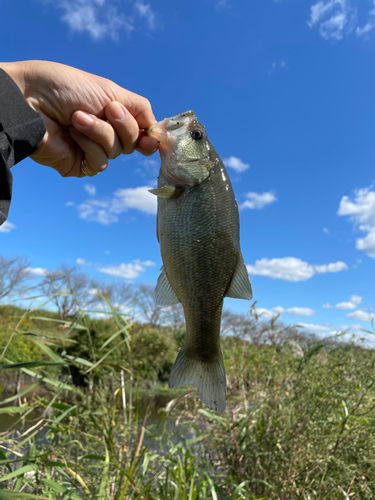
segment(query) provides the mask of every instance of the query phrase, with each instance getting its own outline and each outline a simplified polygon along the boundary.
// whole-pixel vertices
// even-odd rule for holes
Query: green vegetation
[[[213,413],[201,404],[193,387],[173,391],[166,390],[168,375],[184,336],[184,327],[131,323],[128,316],[119,313],[102,294],[108,313],[99,317],[77,306],[73,314],[62,319],[61,314],[39,309],[26,310],[12,306],[0,306],[0,388],[3,392],[0,407],[0,431],[2,419],[13,414],[13,423],[0,432],[0,500],[36,498],[85,500],[92,499],[247,500],[373,499],[375,489],[375,351],[353,340],[340,341],[340,337],[321,340],[290,327],[285,328],[274,320],[269,323],[260,322],[254,307],[247,319],[228,314],[222,320],[227,333],[222,342],[228,381],[226,414]],[[156,418],[152,414],[153,395],[162,392],[170,397]],[[41,385],[49,390],[42,393],[37,390]],[[19,392],[13,393],[16,380]]]

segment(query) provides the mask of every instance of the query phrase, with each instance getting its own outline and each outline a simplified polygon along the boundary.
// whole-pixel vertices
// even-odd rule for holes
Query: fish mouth
[[[145,130],[146,135],[158,138],[168,132],[174,131],[182,128],[190,123],[192,119],[196,118],[195,112],[191,110],[177,115],[170,118],[165,118],[164,120],[155,123],[146,129]]]
[[[186,112],[164,120],[164,126],[165,130],[169,131],[176,130],[182,127],[187,124],[189,124],[192,119],[196,117],[194,111],[190,110]]]

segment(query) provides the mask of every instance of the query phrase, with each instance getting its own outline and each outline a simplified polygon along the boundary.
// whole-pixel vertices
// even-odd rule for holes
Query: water
[[[152,393],[151,390],[149,394],[143,394],[138,396],[139,425],[142,425],[144,418],[147,412],[147,418],[146,425],[149,426],[158,423],[161,415],[160,410],[164,408],[174,397],[173,391],[169,394],[163,393]],[[0,433],[4,432],[10,428],[24,431],[36,424],[43,414],[43,409],[35,409],[22,418],[19,413],[9,414],[0,414]],[[52,395],[48,390],[41,386],[37,386],[22,398],[22,405],[31,404],[32,397],[47,397]],[[14,393],[4,391],[1,395],[1,400],[4,400],[13,395]],[[7,404],[10,406],[19,406],[19,400],[17,399]],[[20,392],[24,390],[27,386],[20,387]],[[133,392],[133,407],[135,402],[135,396]],[[171,421],[166,425],[171,428]],[[129,399],[127,395],[127,404],[129,404]]]

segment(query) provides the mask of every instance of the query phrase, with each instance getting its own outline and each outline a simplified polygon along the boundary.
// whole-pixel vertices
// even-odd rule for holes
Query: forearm
[[[5,133],[9,148],[14,150],[14,165],[31,154],[38,148],[42,140],[46,130],[45,124],[43,118],[30,107],[26,101],[21,90],[12,76],[21,75],[15,68],[9,72],[5,70],[10,68],[6,62],[4,65],[0,64],[0,129],[1,133]],[[9,150],[5,152],[5,146],[3,141],[1,152],[4,161],[4,156],[9,156]]]
[[[17,79],[16,72],[16,67],[6,63],[0,63],[0,225],[7,219],[11,197],[12,187],[12,175],[10,171],[11,167],[34,152],[39,146],[42,140],[46,130],[43,118],[28,105],[18,85],[12,77],[14,75]]]
[[[12,79],[17,85],[20,89],[24,95],[25,84],[24,73],[25,67],[25,63],[22,61],[16,62],[0,62],[0,69],[3,69]]]

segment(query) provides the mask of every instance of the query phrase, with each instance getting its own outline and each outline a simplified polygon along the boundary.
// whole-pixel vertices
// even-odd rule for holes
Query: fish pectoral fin
[[[149,192],[157,196],[158,197],[169,199],[173,199],[177,198],[182,194],[183,190],[174,186],[170,185],[171,186],[166,186],[159,188],[154,189],[150,189]]]
[[[237,298],[249,300],[252,299],[252,289],[249,278],[247,270],[240,250],[237,257],[237,262],[236,267],[231,283],[227,292],[225,296],[233,298]]]
[[[162,306],[169,306],[177,304],[180,302],[172,288],[172,287],[167,277],[163,265],[160,271],[162,271],[157,281],[157,284],[155,288],[154,295],[157,305]]]

